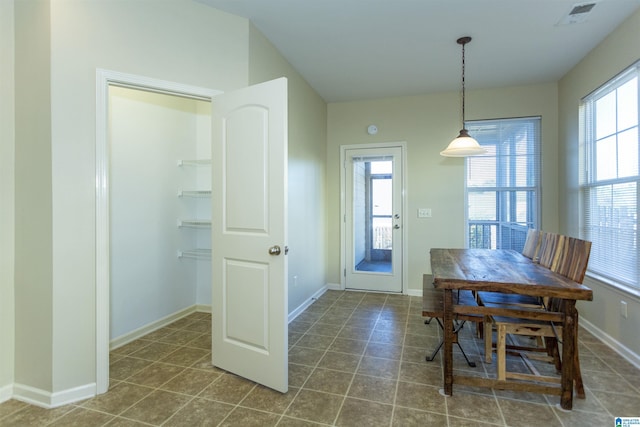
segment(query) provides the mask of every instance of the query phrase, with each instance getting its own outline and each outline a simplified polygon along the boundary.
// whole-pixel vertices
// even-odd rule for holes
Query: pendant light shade
[[[471,37],[462,37],[457,40],[458,44],[462,45],[462,128],[459,135],[449,144],[445,150],[440,152],[441,155],[447,157],[463,157],[477,155],[486,153],[486,149],[480,146],[478,142],[468,134],[468,131],[464,128],[465,120],[465,45],[471,41]]]

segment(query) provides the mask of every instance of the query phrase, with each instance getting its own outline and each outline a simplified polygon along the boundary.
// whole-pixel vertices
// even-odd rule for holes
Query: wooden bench
[[[442,321],[444,314],[443,307],[444,291],[433,287],[431,280],[431,275],[425,274],[423,277],[423,299],[422,316],[429,318],[425,320],[425,324],[429,323],[431,319],[436,319],[441,329],[444,330],[444,325]],[[471,367],[476,367],[475,362],[470,361],[467,355],[458,340],[458,333],[463,327],[466,321],[479,322],[483,322],[483,317],[479,315],[458,314],[452,326],[454,333],[454,343],[457,344],[467,363]],[[453,293],[455,304],[476,305],[476,301],[471,291],[461,290]],[[433,361],[444,343],[442,338],[440,342],[431,355],[426,356],[426,361]]]

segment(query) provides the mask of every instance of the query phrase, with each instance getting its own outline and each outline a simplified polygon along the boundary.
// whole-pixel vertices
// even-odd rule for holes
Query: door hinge
[[[346,277],[346,267],[343,272],[343,276]]]

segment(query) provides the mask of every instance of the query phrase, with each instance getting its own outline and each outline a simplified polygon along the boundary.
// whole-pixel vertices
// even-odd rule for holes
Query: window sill
[[[640,301],[640,289],[632,288],[621,284],[614,281],[593,273],[587,271],[586,277],[598,283],[606,286],[612,288],[616,291],[625,295],[625,296],[629,296],[634,297]]]

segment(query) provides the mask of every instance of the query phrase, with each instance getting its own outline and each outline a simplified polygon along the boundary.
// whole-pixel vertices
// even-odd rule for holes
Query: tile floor
[[[442,382],[441,357],[426,363],[424,357],[439,341],[440,330],[435,322],[425,326],[421,313],[421,298],[397,295],[328,291],[289,325],[289,392],[283,395],[210,366],[210,316],[205,313],[195,313],[112,352],[110,372],[111,384],[108,392],[92,399],[48,410],[13,400],[0,404],[0,426],[302,426],[332,425],[349,426],[614,426],[614,416],[640,416],[640,371],[627,362],[585,331],[580,334],[581,363],[587,396],[585,400],[575,399],[573,412],[557,410],[558,397],[469,388],[454,385],[454,395],[446,398],[438,393]],[[463,329],[462,344],[477,364],[477,368],[469,368],[455,348],[454,368],[478,375],[491,374],[494,364],[481,363],[482,345],[469,328]],[[518,360],[509,362],[517,368]]]

